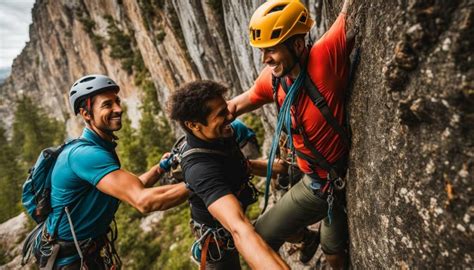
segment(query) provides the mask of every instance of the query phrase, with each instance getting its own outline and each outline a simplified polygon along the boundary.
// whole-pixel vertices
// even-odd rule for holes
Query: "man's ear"
[[[79,113],[86,122],[89,122],[91,119],[92,118],[90,114],[86,109],[82,108],[78,109],[80,110]]]
[[[296,38],[293,43],[293,47],[295,51],[298,55],[302,54],[304,50],[306,47],[305,39],[303,38]]]
[[[189,130],[194,131],[199,131],[200,129],[199,123],[190,121],[184,121],[184,124]]]

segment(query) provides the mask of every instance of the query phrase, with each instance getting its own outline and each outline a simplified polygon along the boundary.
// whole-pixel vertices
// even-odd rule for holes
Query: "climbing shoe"
[[[306,263],[310,261],[316,252],[320,243],[320,238],[319,231],[306,230],[305,235],[302,246],[300,251],[300,255],[299,259],[301,263]]]

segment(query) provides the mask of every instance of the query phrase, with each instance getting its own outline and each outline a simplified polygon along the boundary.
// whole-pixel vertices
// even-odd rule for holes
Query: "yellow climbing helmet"
[[[260,6],[254,13],[250,21],[249,28],[249,37],[251,46],[259,48],[266,48],[274,46],[283,42],[290,37],[299,34],[305,34],[310,30],[314,22],[310,17],[307,8],[298,0],[269,0]]]

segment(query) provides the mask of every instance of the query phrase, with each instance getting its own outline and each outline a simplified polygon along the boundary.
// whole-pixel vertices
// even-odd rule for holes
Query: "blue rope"
[[[265,190],[264,197],[265,198],[264,205],[262,212],[263,213],[266,209],[268,203],[269,193],[269,189],[271,181],[272,169],[277,150],[279,147],[279,141],[281,132],[284,125],[288,133],[288,138],[290,149],[293,150],[293,143],[291,131],[291,107],[296,97],[298,96],[299,90],[304,83],[306,76],[306,66],[300,72],[300,73],[295,81],[291,86],[284,100],[278,115],[277,121],[277,125],[275,130],[271,147],[268,159],[268,164],[267,169]]]

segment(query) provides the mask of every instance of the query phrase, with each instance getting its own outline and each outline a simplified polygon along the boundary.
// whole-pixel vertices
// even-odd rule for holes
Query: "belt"
[[[79,245],[84,255],[89,255],[95,252],[100,250],[106,243],[106,237],[104,236],[93,239],[89,238],[81,241],[79,241]],[[58,257],[59,258],[69,257],[74,255],[78,255],[78,251],[73,241],[62,241],[58,240],[57,244],[58,243],[60,247]]]

